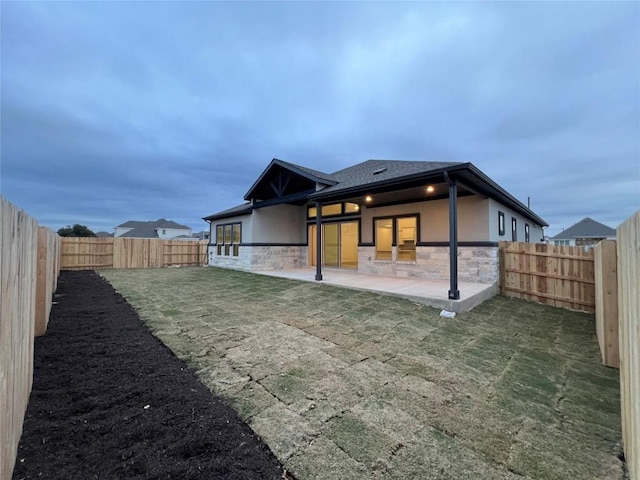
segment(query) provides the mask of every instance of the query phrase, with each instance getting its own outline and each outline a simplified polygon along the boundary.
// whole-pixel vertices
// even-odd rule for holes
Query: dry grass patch
[[[104,275],[136,308],[151,330],[180,357],[186,359],[210,389],[227,397],[230,402],[298,478],[441,478],[622,479],[624,469],[618,457],[620,436],[618,371],[601,366],[592,316],[501,297],[497,297],[454,319],[442,319],[438,311],[397,298],[329,286],[213,268],[104,271]]]

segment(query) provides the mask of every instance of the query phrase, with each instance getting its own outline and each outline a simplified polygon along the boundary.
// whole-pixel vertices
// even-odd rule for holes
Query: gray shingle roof
[[[311,193],[302,192],[308,200],[327,201],[337,201],[352,195],[360,195],[367,189],[392,189],[409,183],[437,177],[444,178],[444,173],[454,171],[465,188],[476,188],[483,195],[494,198],[542,226],[549,226],[545,221],[470,163],[458,162],[411,161],[401,160],[369,160],[329,174],[297,165],[274,158],[245,196],[248,201],[252,193],[269,172],[273,165],[278,165],[318,183],[328,184],[325,188]],[[210,221],[251,213],[253,209],[276,204],[272,201],[268,200],[254,204],[247,203],[203,218]],[[277,199],[280,203],[293,202],[293,198],[285,197]]]
[[[128,221],[116,227],[129,228],[133,229],[123,234],[119,237],[134,238],[157,238],[157,234],[156,229],[162,228],[164,229],[168,228],[173,229],[185,229],[190,230],[190,227],[179,224],[173,221],[162,218],[155,221]]]
[[[176,222],[162,218],[155,221],[128,221],[124,223],[116,226],[119,227],[123,227],[136,228],[150,226],[150,225],[156,228],[168,228],[185,229],[189,229],[190,227],[176,223]]]
[[[203,218],[203,220],[214,220],[236,216],[250,213],[253,209],[252,204],[248,202],[243,204],[215,213]]]
[[[592,219],[587,217],[554,236],[550,239],[564,239],[587,238],[616,237],[616,230]]]
[[[327,187],[321,190],[322,194],[329,193],[333,193],[349,189],[387,181],[408,176],[444,169],[453,166],[463,164],[460,162],[440,162],[418,161],[390,160],[368,160],[366,161],[344,169],[335,172],[330,175],[339,183],[335,185]]]
[[[296,168],[313,176],[320,180],[323,180],[331,184],[338,182],[333,176],[333,175],[306,167],[295,164],[282,160],[278,159],[274,159],[283,164]]]

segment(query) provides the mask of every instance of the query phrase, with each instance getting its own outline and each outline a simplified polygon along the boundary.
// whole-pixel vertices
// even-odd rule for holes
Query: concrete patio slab
[[[365,274],[352,270],[324,268],[322,283],[365,291],[369,291],[408,299],[417,303],[459,313],[466,312],[497,294],[498,290],[497,284],[491,284],[464,282],[459,282],[460,300],[448,300],[449,282],[446,280],[434,280],[430,279],[393,277]],[[309,268],[273,270],[255,272],[260,274],[303,281],[315,282],[315,269]]]

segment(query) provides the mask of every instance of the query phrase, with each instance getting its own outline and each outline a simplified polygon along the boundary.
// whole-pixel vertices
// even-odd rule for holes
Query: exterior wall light
[[[426,189],[427,193],[432,193],[436,190],[435,189],[432,185],[428,185]]]
[[[372,201],[372,197],[368,195],[365,197],[365,201],[367,202],[371,202]]]

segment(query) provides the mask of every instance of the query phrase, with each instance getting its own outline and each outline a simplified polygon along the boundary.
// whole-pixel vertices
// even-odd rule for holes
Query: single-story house
[[[587,217],[559,233],[550,238],[554,245],[585,246],[595,245],[602,240],[616,238],[616,230],[608,226],[598,222],[588,217]]]
[[[156,238],[168,240],[169,239],[193,239],[192,234],[192,229],[187,226],[179,224],[173,221],[162,218],[155,221],[128,221],[115,227],[114,236],[126,238]]]
[[[322,267],[351,269],[370,274],[450,280],[449,299],[459,299],[458,280],[494,284],[498,279],[498,241],[541,242],[546,222],[470,163],[381,160],[369,160],[332,173],[326,173],[277,159],[273,159],[247,192],[241,205],[203,217],[210,225],[208,265],[254,271],[315,266],[317,280],[322,280]]]

